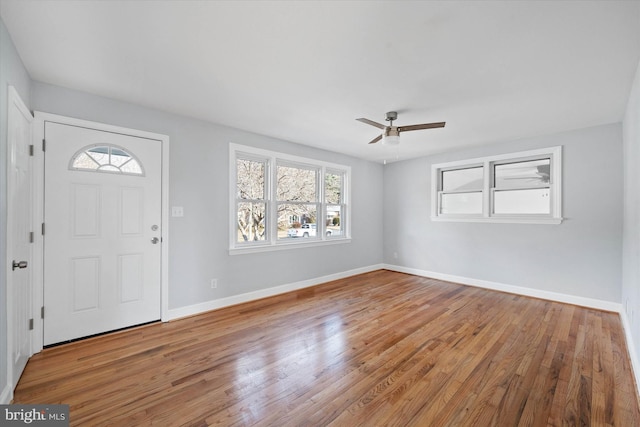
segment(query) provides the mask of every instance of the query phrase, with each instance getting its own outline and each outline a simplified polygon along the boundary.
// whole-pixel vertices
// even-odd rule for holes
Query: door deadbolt
[[[16,268],[22,269],[27,268],[28,263],[26,262],[28,261],[22,261],[16,262],[15,260],[13,261],[12,262],[12,268],[13,272]]]

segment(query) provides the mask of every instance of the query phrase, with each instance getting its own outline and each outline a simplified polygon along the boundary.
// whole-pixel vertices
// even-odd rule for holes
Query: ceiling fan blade
[[[376,143],[382,139],[383,135],[382,134],[378,136],[368,143],[371,144],[372,144]]]
[[[385,125],[381,124],[365,118],[359,118],[355,120],[362,122],[376,127],[380,129],[385,129]]]
[[[420,124],[415,125],[403,126],[398,126],[398,132],[401,132],[418,130],[444,127],[446,122],[438,122],[434,123]]]

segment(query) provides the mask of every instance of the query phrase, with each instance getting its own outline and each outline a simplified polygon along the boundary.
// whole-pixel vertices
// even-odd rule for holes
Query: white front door
[[[8,245],[7,288],[8,333],[8,341],[10,372],[10,381],[13,391],[31,354],[31,339],[30,335],[32,314],[31,273],[32,267],[32,203],[31,160],[29,147],[31,143],[31,126],[32,116],[12,86],[9,90],[8,121],[8,225],[7,241]]]
[[[157,320],[161,318],[161,184],[162,146],[161,141],[54,122],[45,122],[46,151],[45,156],[44,315],[44,345],[51,344]]]

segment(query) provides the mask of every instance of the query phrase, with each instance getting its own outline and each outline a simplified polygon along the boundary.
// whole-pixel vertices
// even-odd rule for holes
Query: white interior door
[[[161,152],[161,141],[46,121],[45,184],[44,285],[44,344],[47,345],[161,319]]]
[[[9,90],[8,121],[8,222],[7,244],[8,250],[7,283],[8,343],[10,370],[10,381],[13,391],[31,354],[30,322],[32,310],[31,271],[32,257],[31,238],[33,210],[32,203],[31,160],[29,147],[31,143],[31,128],[32,116],[12,86]]]

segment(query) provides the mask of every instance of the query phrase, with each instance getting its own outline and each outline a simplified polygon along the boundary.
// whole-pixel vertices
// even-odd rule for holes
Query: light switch
[[[184,215],[184,210],[182,206],[173,206],[171,209],[172,218],[173,217],[183,217]]]

